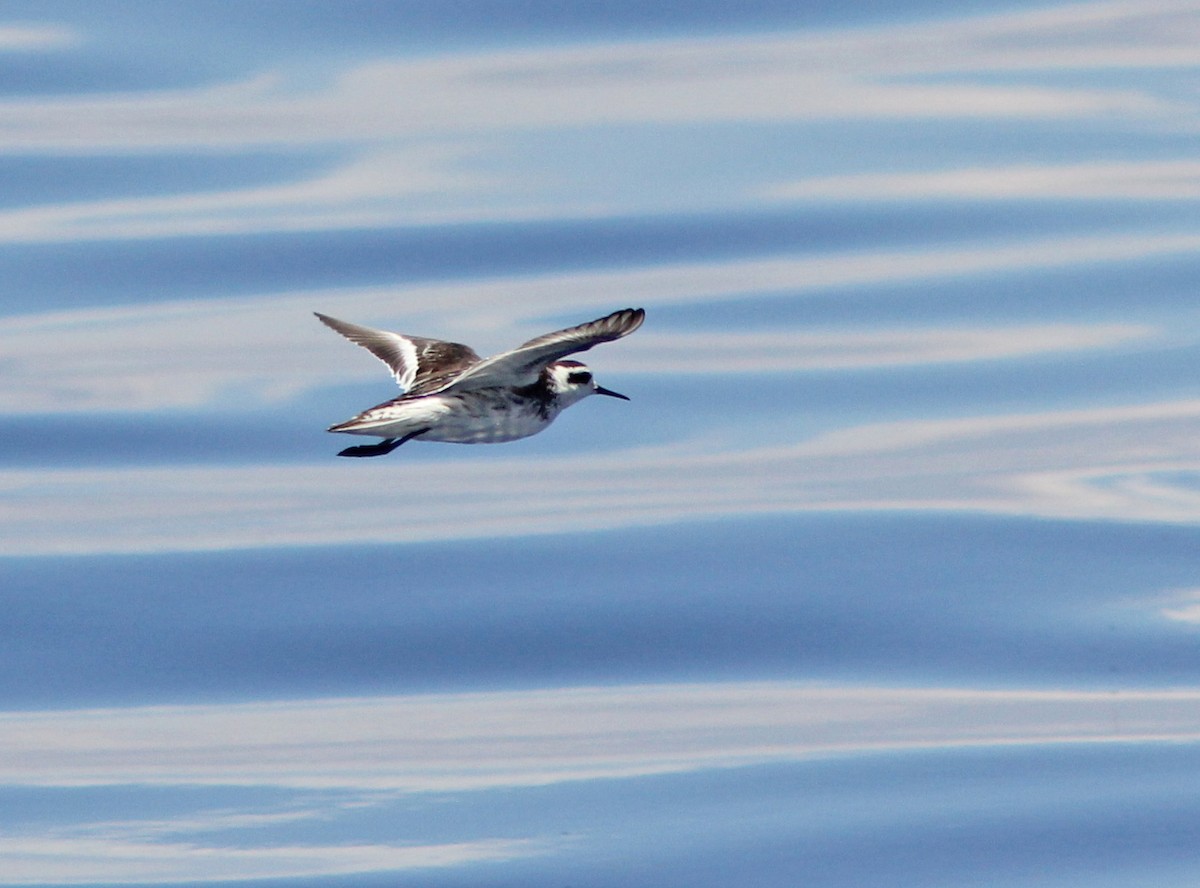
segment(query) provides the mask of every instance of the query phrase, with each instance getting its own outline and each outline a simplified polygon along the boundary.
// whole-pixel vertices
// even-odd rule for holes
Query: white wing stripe
[[[411,388],[419,369],[416,348],[412,341],[402,336],[394,334],[400,359],[393,369],[396,380],[400,388],[407,391]]]

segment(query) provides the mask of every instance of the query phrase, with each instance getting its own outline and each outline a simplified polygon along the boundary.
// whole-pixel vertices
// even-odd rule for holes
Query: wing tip
[[[345,322],[341,322],[337,319],[317,311],[313,311],[314,316],[323,324],[336,332],[340,332],[338,329],[338,325]]]
[[[325,430],[328,432],[352,432],[373,427],[382,424],[380,420],[371,419],[366,416],[370,411],[363,413],[342,422],[330,426]]]
[[[643,323],[645,319],[645,310],[641,308],[634,308],[630,307],[616,311],[608,317],[620,331],[622,336],[627,335],[637,330]]]

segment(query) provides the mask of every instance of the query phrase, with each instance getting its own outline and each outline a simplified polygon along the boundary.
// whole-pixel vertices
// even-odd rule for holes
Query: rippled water
[[[774,4],[439,5],[144,3],[63,3],[6,6],[0,36],[0,774],[0,884],[631,886],[1192,886],[1198,878],[1200,434],[1196,121],[1197,6],[1186,3],[805,6]],[[586,355],[600,382],[633,398],[580,403],[538,437],[490,448],[410,443],[383,460],[336,460],[345,441],[322,430],[395,392],[382,366],[314,321],[313,310],[388,329],[467,342],[485,354],[628,305],[647,308],[645,328]]]

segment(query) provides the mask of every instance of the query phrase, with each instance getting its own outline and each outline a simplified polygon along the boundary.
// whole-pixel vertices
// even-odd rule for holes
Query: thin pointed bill
[[[628,401],[631,399],[624,395],[597,385],[593,391],[597,394],[613,397]]]

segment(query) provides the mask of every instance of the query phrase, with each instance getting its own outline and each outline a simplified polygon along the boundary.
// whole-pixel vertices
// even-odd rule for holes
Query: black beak
[[[628,401],[631,399],[624,395],[597,385],[593,391],[597,394],[613,397]]]

